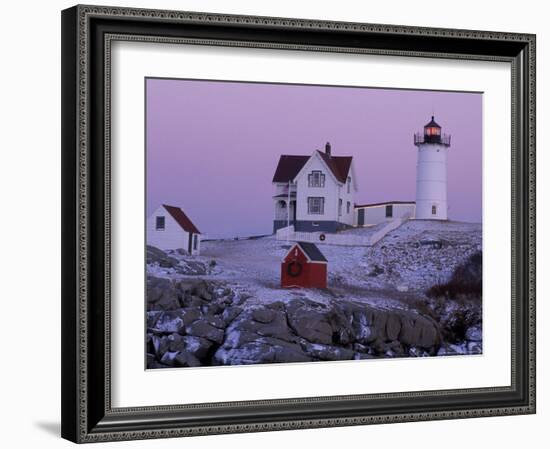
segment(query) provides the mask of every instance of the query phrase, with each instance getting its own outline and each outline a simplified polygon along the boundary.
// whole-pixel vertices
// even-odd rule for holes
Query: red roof
[[[272,182],[283,182],[287,183],[293,180],[311,156],[281,155]]]
[[[309,159],[312,156],[290,155],[281,155],[272,182],[277,182],[286,183],[293,180]],[[317,150],[319,154],[338,181],[342,183],[346,182],[351,165],[352,160],[352,156],[328,156],[327,154]]]
[[[201,234],[197,227],[193,223],[182,210],[181,208],[167,205],[163,204],[163,206],[167,211],[175,220],[179,224],[181,228],[190,233]]]
[[[352,156],[329,156],[325,153],[317,150],[320,155],[332,172],[339,182],[344,183],[346,182],[351,165],[352,160]]]

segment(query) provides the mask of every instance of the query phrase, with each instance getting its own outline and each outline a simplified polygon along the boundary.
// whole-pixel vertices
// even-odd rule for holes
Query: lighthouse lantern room
[[[448,216],[447,195],[447,153],[450,146],[450,136],[441,133],[441,128],[432,116],[431,121],[424,126],[424,132],[414,134],[414,143],[418,150],[416,186],[416,204],[415,219],[447,220]]]

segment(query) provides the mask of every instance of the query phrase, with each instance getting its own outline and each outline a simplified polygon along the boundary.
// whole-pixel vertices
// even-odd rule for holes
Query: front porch
[[[296,223],[296,193],[292,192],[291,194],[281,194],[273,196],[274,202],[274,233],[279,229]]]

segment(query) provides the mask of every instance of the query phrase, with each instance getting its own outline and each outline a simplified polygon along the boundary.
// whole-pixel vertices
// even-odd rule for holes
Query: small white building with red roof
[[[183,250],[189,254],[197,256],[200,252],[200,247],[201,233],[191,220],[180,207],[172,206],[163,204],[150,215],[146,222],[147,240],[147,245],[153,246],[162,250]]]

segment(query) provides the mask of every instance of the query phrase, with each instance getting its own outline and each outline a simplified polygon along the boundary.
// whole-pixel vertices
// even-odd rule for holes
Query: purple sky
[[[434,111],[436,120],[452,138],[448,162],[448,191],[449,219],[480,222],[482,214],[482,94],[359,88],[147,79],[147,215],[162,203],[180,206],[203,233],[211,237],[231,237],[272,232],[274,186],[271,181],[280,154],[310,154],[316,149],[323,149],[326,141],[331,141],[333,155],[353,155],[359,191],[355,198],[356,204],[392,200],[415,200],[416,148],[413,144],[413,134],[423,128]]]

